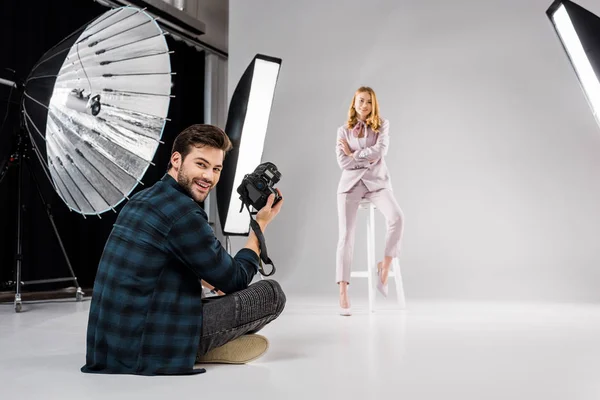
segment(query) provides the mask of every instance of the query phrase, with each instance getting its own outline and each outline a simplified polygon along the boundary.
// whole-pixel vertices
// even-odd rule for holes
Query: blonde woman
[[[347,290],[349,285],[353,254],[357,210],[361,199],[368,199],[381,211],[387,221],[387,230],[383,262],[378,262],[378,290],[386,297],[388,290],[387,281],[389,271],[393,258],[398,256],[403,229],[403,214],[394,196],[390,179],[390,175],[384,158],[387,153],[389,142],[389,120],[380,117],[378,104],[375,92],[370,87],[360,87],[355,93],[349,109],[347,122],[338,129],[336,150],[337,160],[342,172],[337,191],[339,228],[339,237],[336,256],[336,278],[340,291],[340,315],[352,315]]]

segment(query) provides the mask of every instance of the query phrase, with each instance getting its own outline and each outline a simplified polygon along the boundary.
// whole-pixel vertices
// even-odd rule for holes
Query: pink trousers
[[[384,256],[398,257],[403,230],[403,214],[391,190],[385,189],[369,192],[363,182],[359,181],[349,192],[337,194],[338,204],[339,236],[336,257],[336,282],[350,282],[354,245],[357,211],[360,203],[363,198],[370,200],[382,213],[386,219],[387,227]]]

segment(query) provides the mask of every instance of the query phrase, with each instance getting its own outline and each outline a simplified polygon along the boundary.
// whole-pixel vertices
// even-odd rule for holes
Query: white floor
[[[182,399],[187,398],[210,399],[410,399],[505,400],[528,399],[559,400],[600,399],[600,305],[503,304],[491,303],[409,302],[407,311],[384,310],[369,315],[364,306],[349,318],[336,315],[335,301],[295,299],[288,297],[288,305],[282,316],[261,332],[270,339],[271,346],[268,354],[251,364],[242,366],[208,365],[206,374],[184,377],[154,377],[87,375],[78,371],[84,361],[86,324],[89,302],[62,301],[24,304],[24,313],[15,314],[12,304],[0,304],[0,399]]]

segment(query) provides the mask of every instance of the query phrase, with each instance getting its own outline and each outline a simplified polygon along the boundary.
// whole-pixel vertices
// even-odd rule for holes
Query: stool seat
[[[374,211],[377,207],[368,199],[362,199],[359,205],[359,209],[367,210],[368,214],[367,223],[367,270],[351,271],[351,277],[362,278],[367,278],[368,283],[369,311],[373,312],[375,308],[376,292],[376,286],[378,277],[377,272],[377,262],[375,256],[375,224]],[[397,258],[393,258],[391,269],[388,274],[388,285],[391,283],[389,279],[394,279],[398,304],[401,309],[405,309],[405,297],[399,263]]]

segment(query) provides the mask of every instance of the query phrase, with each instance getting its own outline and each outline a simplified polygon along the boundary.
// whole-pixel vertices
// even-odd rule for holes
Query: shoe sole
[[[269,349],[269,342],[265,336],[254,334],[243,336],[210,351],[205,355],[201,356],[196,359],[196,364],[204,364],[208,363],[217,364],[245,364],[255,360],[262,356]]]

